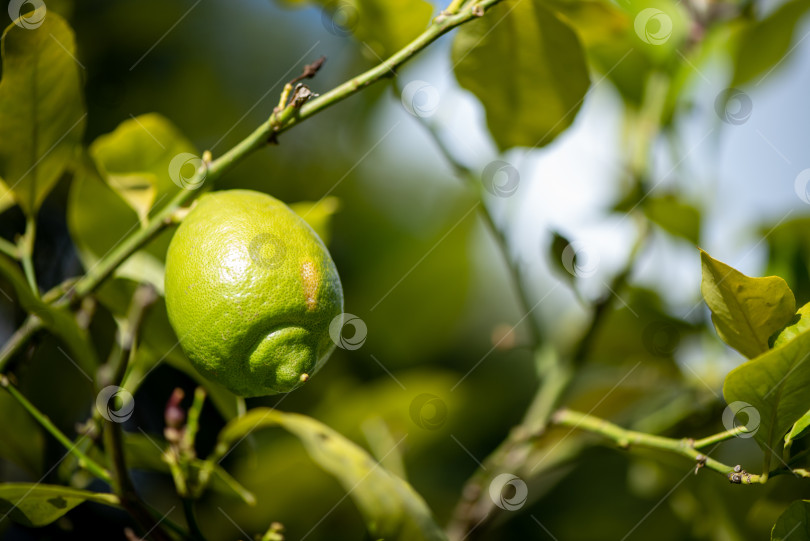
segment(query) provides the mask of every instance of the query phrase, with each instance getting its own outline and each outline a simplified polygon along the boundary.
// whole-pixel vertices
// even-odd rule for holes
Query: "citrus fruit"
[[[286,205],[269,195],[249,190],[228,190],[202,195],[172,237],[166,258],[165,291],[169,319],[187,356],[200,373],[241,396],[249,397],[288,392],[309,379],[324,363],[335,347],[329,335],[330,322],[343,311],[343,295],[338,273],[328,251],[314,231]]]

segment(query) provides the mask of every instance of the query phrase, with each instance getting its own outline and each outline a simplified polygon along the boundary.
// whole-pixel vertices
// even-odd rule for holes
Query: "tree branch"
[[[759,484],[767,481],[767,476],[747,473],[739,466],[730,466],[709,457],[696,449],[721,442],[747,432],[744,427],[719,433],[699,440],[669,438],[626,429],[600,418],[568,409],[560,409],[551,418],[552,423],[561,426],[566,426],[595,433],[614,441],[623,449],[628,449],[634,446],[662,450],[679,454],[696,462],[696,472],[703,467],[725,474],[732,483],[741,484]]]
[[[324,110],[344,100],[370,85],[388,76],[415,55],[447,32],[469,21],[482,16],[484,12],[503,0],[481,0],[473,5],[460,9],[458,13],[437,17],[426,30],[406,46],[378,65],[346,82],[317,98],[300,105],[293,103],[282,109],[273,112],[269,119],[244,139],[215,160],[206,163],[189,181],[189,185],[197,185],[205,181],[214,182],[235,165],[257,150],[265,146],[283,132]],[[166,206],[152,216],[144,226],[127,237],[78,280],[54,304],[64,306],[80,300],[92,292],[102,283],[131,255],[150,241],[166,227],[174,222],[173,217],[179,209],[193,200],[201,193],[197,190],[183,190],[174,196]],[[0,354],[0,367],[32,336],[31,330],[15,333],[14,349],[7,347]],[[311,63],[309,72],[314,71]]]
[[[389,58],[371,69],[297,108],[294,103],[272,114],[269,119],[239,143],[195,174],[188,184],[196,185],[202,180],[214,182],[233,166],[255,151],[265,146],[270,139],[324,110],[342,101],[383,78],[388,76],[417,53],[454,28],[478,17],[477,11],[469,7],[452,16],[436,19],[427,30]],[[177,209],[195,199],[199,192],[192,190],[182,190],[164,208],[149,220],[146,226],[133,233],[114,249],[84,276],[75,283],[66,300],[80,299],[94,290],[127,258],[150,240],[172,221],[171,216]],[[479,10],[487,10],[502,0],[482,0],[476,4]]]

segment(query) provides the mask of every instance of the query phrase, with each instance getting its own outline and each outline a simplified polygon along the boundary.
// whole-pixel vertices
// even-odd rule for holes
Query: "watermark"
[[[440,99],[439,92],[434,86],[427,82],[420,80],[416,80],[408,83],[404,88],[401,95],[401,101],[403,106],[411,115],[422,118],[431,117],[438,109]]]
[[[18,27],[25,29],[35,29],[40,27],[43,23],[46,15],[47,9],[43,0],[11,0],[8,5],[8,12],[11,19]],[[20,13],[26,5],[25,13]]]
[[[810,204],[810,167],[800,172],[797,176],[794,183],[794,190],[798,197],[805,203]]]
[[[134,397],[130,392],[121,387],[112,385],[106,387],[99,392],[96,399],[96,406],[97,410],[102,417],[109,422],[122,423],[126,421],[132,416],[134,409]]]
[[[268,232],[262,232],[253,237],[248,247],[248,252],[251,259],[256,265],[266,268],[275,268],[284,260],[287,251],[284,242],[277,236]]]
[[[367,334],[367,327],[364,321],[359,317],[349,313],[342,313],[335,317],[331,322],[329,328],[329,333],[332,340],[338,347],[347,350],[357,350],[364,344]],[[351,336],[345,336],[344,331],[348,325],[354,330]]]
[[[753,109],[753,103],[749,95],[739,89],[733,88],[729,88],[719,92],[715,100],[715,110],[717,115],[724,123],[737,126],[745,123],[751,116]]]
[[[442,427],[446,422],[448,411],[446,404],[437,396],[426,392],[415,397],[410,406],[409,411],[412,421],[421,428],[429,430],[436,430]]]
[[[761,417],[759,411],[752,405],[746,402],[740,401],[735,401],[728,405],[723,412],[722,417],[723,426],[728,430],[735,430],[745,428],[745,432],[738,433],[736,437],[745,438],[750,438],[754,436],[759,429]],[[739,418],[741,415],[745,416],[745,422],[740,422]]]
[[[168,168],[169,175],[172,181],[179,187],[188,190],[195,190],[202,186],[207,174],[207,166],[201,158],[191,153],[179,153],[171,161]]]
[[[528,488],[525,482],[515,475],[508,473],[504,473],[495,477],[490,484],[489,489],[489,494],[491,499],[495,505],[504,510],[513,511],[520,509],[526,503],[528,496]]]
[[[574,241],[567,245],[562,252],[561,259],[563,267],[572,275],[576,277],[588,277],[593,275],[597,272],[600,260],[598,253],[585,243],[578,241]]]
[[[341,37],[348,37],[357,26],[359,19],[359,12],[354,3],[347,0],[337,0],[325,4],[322,10],[321,15],[322,24],[327,31],[332,34]]]
[[[660,321],[654,321],[646,326],[642,333],[642,342],[645,348],[653,355],[659,357],[671,357],[680,343],[681,335],[677,327],[671,323]]]
[[[482,173],[482,182],[485,189],[494,196],[506,198],[510,197],[516,193],[518,189],[520,181],[520,175],[517,169],[507,162],[500,160],[496,160],[489,163],[484,169]]]
[[[637,14],[634,21],[634,25],[635,31],[639,38],[646,43],[654,45],[660,45],[666,43],[672,35],[673,25],[671,17],[661,10],[654,8],[646,8]]]

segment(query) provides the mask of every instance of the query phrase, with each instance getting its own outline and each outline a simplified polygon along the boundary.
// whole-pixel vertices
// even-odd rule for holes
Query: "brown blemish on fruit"
[[[317,303],[317,292],[319,284],[319,276],[318,276],[315,264],[310,260],[305,260],[302,265],[300,270],[307,308],[310,312],[316,309]]]
[[[302,373],[299,378],[301,382],[305,382],[309,380],[310,376],[306,373]]]

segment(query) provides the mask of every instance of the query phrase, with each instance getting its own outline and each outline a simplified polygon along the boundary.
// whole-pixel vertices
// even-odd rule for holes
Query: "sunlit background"
[[[627,126],[633,107],[601,69],[592,71],[590,90],[572,127],[546,148],[516,148],[500,156],[487,131],[484,107],[455,81],[450,53],[452,37],[446,35],[398,73],[400,88],[417,81],[421,88],[406,105],[386,80],[282,134],[278,143],[245,160],[218,182],[215,189],[248,188],[263,191],[289,203],[335,197],[339,204],[328,225],[328,244],[344,284],[347,310],[367,323],[367,340],[359,350],[338,350],[313,382],[289,395],[248,400],[248,406],[268,405],[312,416],[374,452],[386,466],[403,472],[443,524],[449,522],[464,483],[520,420],[538,384],[526,326],[537,324],[547,345],[565,352],[583,332],[590,316],[587,303],[607,294],[617,296],[581,382],[568,397],[579,408],[621,423],[695,438],[721,429],[723,375],[742,358],[717,340],[700,297],[700,264],[697,246],[654,225],[626,288],[611,294],[607,285],[625,265],[638,234],[638,220],[618,205],[631,188]],[[166,117],[201,151],[223,154],[269,116],[285,83],[322,54],[327,62],[309,86],[320,94],[379,62],[373,48],[356,40],[318,7],[295,7],[271,0],[53,1],[47,7],[67,17],[75,31],[85,84],[88,144],[130,118],[154,111]],[[779,273],[793,286],[799,306],[810,300],[809,194],[799,175],[810,166],[810,101],[810,21],[806,15],[796,27],[788,53],[772,71],[741,87],[743,101],[721,103],[732,75],[729,27],[714,32],[699,55],[682,55],[678,75],[685,78],[675,122],[651,143],[648,189],[652,195],[672,194],[699,210],[699,247],[747,274]],[[528,478],[529,500],[519,511],[505,512],[471,539],[717,539],[763,539],[786,503],[800,496],[800,485],[788,478],[763,487],[737,487],[711,472],[693,476],[688,460],[642,451],[624,453],[607,444],[583,449],[551,444],[539,450],[532,464],[547,460]],[[253,508],[224,492],[210,491],[200,503],[200,522],[209,540],[246,539],[280,520],[290,540],[364,539],[363,520],[339,484],[312,463],[298,442],[279,430],[251,434],[227,459],[224,466],[259,499]],[[87,418],[95,396],[91,385],[64,356],[57,341],[42,334],[16,363],[21,390],[68,434]],[[431,123],[456,159],[478,173],[497,158],[515,167],[520,180],[512,197],[484,197],[519,266],[533,312],[525,314],[495,240],[476,211],[476,202],[421,123]],[[37,481],[64,453],[6,394],[0,394],[0,475],[4,480]],[[67,227],[66,203],[72,182],[64,178],[41,209],[35,265],[44,289],[84,272]],[[36,531],[0,521],[5,539],[119,538],[126,515],[86,503],[52,526]],[[135,414],[124,429],[161,437],[163,408],[175,386],[191,393],[197,382],[177,367],[182,360],[160,363],[136,394]],[[135,480],[146,502],[166,511],[177,504],[170,476],[147,467],[160,454],[146,446]],[[553,230],[576,242],[588,271],[571,281],[551,247]],[[437,428],[412,413],[412,400],[427,392],[447,406],[447,416]],[[718,458],[759,468],[754,440],[734,440],[717,449]],[[225,420],[209,401],[197,451],[206,456]],[[0,299],[0,338],[7,339],[25,315],[10,297]],[[93,324],[101,352],[110,346],[116,328],[108,311],[99,305]],[[24,229],[24,215],[15,207],[0,214],[0,234],[9,239]],[[160,302],[147,332],[170,334]],[[169,353],[173,336],[156,338],[153,362]],[[66,483],[64,466],[52,470],[44,480]],[[595,441],[566,430],[551,440]],[[756,4],[760,15],[777,10],[779,2]],[[170,516],[183,521],[180,506]]]

